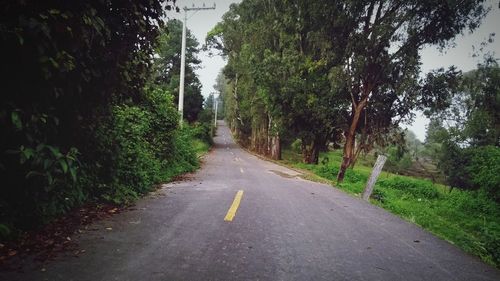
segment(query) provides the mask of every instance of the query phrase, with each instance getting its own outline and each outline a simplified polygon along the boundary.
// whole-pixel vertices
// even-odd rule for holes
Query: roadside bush
[[[212,127],[213,127],[211,122],[208,123],[204,122],[197,122],[193,124],[192,131],[192,136],[202,141],[211,145],[213,144],[212,131]]]
[[[440,161],[440,167],[446,175],[448,184],[453,187],[472,190],[484,190],[493,198],[497,201],[500,201],[500,148],[493,146],[486,146],[461,148],[453,144],[446,143],[443,147],[444,151],[443,155]]]
[[[152,184],[159,180],[160,164],[160,160],[155,155],[155,150],[153,144],[148,141],[148,136],[151,132],[152,126],[152,117],[151,113],[137,106],[118,106],[113,110],[114,120],[113,127],[111,132],[116,144],[115,150],[116,172],[115,177],[121,182],[130,186],[133,191],[139,193],[145,193],[151,188]]]
[[[196,152],[193,146],[193,139],[194,139],[191,127],[186,126],[177,131],[174,137],[173,145],[175,148],[175,152],[170,158],[166,159],[165,165],[165,169],[167,177],[163,180],[168,180],[177,175],[181,173],[186,172],[192,171],[198,167],[199,165],[198,159],[196,155]]]
[[[322,165],[318,166],[316,170],[318,174],[319,175],[330,180],[336,180],[336,177],[338,173],[338,169],[337,165],[331,164],[333,165]],[[344,179],[345,182],[352,183],[364,183],[367,181],[368,177],[365,175],[353,169],[347,169]]]
[[[441,203],[444,204],[450,209],[456,209],[469,214],[477,214],[490,215],[495,214],[499,212],[499,206],[492,200],[487,192],[481,190],[477,191],[459,190],[454,190],[446,195],[446,201]]]
[[[496,223],[492,223],[488,225],[484,225],[481,231],[483,237],[482,241],[484,241],[484,248],[488,253],[492,263],[500,266],[500,224]]]
[[[386,192],[385,192],[379,188],[375,188],[371,196],[374,199],[382,203],[385,203],[387,195],[386,196]]]
[[[476,189],[482,189],[489,193],[495,200],[500,201],[500,148],[493,146],[484,146],[470,149],[468,152],[470,156],[470,164],[465,169],[469,175],[472,186]]]
[[[146,193],[152,189],[156,183],[169,180],[181,173],[194,170],[198,164],[196,153],[192,145],[195,130],[187,126],[181,130],[177,129],[178,119],[177,112],[173,104],[173,97],[166,92],[159,89],[150,89],[146,91],[144,102],[139,106],[122,105],[113,107],[111,118],[104,120],[98,131],[99,144],[96,148],[101,155],[102,164],[97,163],[89,173],[100,170],[94,178],[99,183],[95,192],[98,197],[116,203],[127,203],[133,201],[140,195]]]
[[[377,183],[380,187],[400,190],[407,194],[411,195],[417,198],[435,199],[439,197],[440,194],[434,185],[430,181],[426,180],[413,179],[404,177],[393,177],[385,179],[378,179]]]

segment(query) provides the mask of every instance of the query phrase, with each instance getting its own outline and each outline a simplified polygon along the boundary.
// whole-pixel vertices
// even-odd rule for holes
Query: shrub
[[[403,191],[406,194],[419,198],[433,199],[438,198],[440,194],[434,185],[430,181],[426,180],[415,179],[403,177],[391,177],[393,178],[382,179],[378,180],[377,184],[381,187],[385,188],[389,188]]]
[[[481,231],[482,235],[482,241],[484,241],[484,248],[487,252],[493,264],[500,265],[500,224],[496,223],[491,223],[487,225],[486,224],[482,227]]]
[[[487,192],[498,201],[500,201],[500,148],[493,146],[483,146],[485,147],[480,147],[469,149],[468,152],[470,156],[470,163],[465,169],[469,175],[472,186],[476,189],[481,189]]]
[[[139,105],[125,105],[115,106],[110,117],[102,120],[97,134],[99,139],[96,149],[100,155],[100,161],[94,165],[88,165],[87,170],[92,176],[88,183],[97,182],[95,192],[96,196],[115,203],[127,203],[136,199],[139,195],[150,191],[156,183],[169,180],[181,173],[194,170],[198,165],[198,161],[195,150],[192,144],[197,129],[186,126],[181,130],[177,129],[178,115],[173,103],[173,97],[166,92],[159,89],[150,89],[146,91],[144,101]]]
[[[446,204],[448,209],[455,209],[470,214],[482,214],[486,215],[495,214],[498,210],[498,206],[495,202],[491,200],[489,195],[484,191],[453,190],[453,191],[446,195],[446,201],[442,204]]]
[[[334,164],[329,164],[331,165],[315,165],[314,168],[315,172],[320,176],[330,180],[334,180],[335,182],[338,172],[338,166]],[[368,177],[364,174],[356,170],[352,169],[347,169],[344,179],[344,182],[351,183],[366,183]]]
[[[211,145],[213,144],[212,131],[212,127],[213,127],[211,123],[209,123],[195,122],[191,133],[193,137]]]
[[[387,196],[385,192],[379,188],[380,189],[374,189],[372,194],[371,197],[376,200],[382,203],[385,203],[386,199]]]

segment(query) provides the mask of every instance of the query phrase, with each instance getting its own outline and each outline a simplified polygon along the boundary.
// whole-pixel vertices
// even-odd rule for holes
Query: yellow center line
[[[236,194],[235,198],[224,219],[224,221],[228,221],[228,222],[232,221],[235,215],[240,204],[243,193],[243,190],[239,190]]]

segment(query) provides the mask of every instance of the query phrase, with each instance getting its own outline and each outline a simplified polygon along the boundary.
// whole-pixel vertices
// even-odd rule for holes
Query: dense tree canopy
[[[387,141],[384,137],[400,123],[411,119],[413,109],[423,101],[425,79],[420,81],[420,48],[429,45],[436,45],[443,48],[458,34],[466,29],[475,30],[486,11],[481,2],[475,0],[456,2],[436,1],[339,1],[335,2],[294,0],[284,1],[247,0],[232,6],[223,19],[207,36],[207,45],[220,52],[229,59],[225,72],[232,90],[228,97],[231,112],[227,114],[230,123],[242,142],[262,153],[276,155],[270,147],[279,147],[280,136],[289,134],[302,139],[304,162],[317,163],[318,148],[326,142],[344,140],[344,158],[338,176],[338,182],[342,181],[346,168],[353,165],[360,150],[370,150],[375,142],[382,144]]]

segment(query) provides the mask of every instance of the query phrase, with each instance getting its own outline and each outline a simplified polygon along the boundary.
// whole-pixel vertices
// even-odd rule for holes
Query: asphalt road
[[[242,150],[234,143],[226,126],[220,124],[213,151],[207,157],[202,169],[185,181],[164,185],[162,189],[139,201],[136,208],[91,225],[93,230],[74,237],[85,251],[80,257],[62,256],[44,266],[44,273],[37,264],[28,265],[25,273],[0,273],[0,280],[241,280],[500,280],[500,272],[448,243],[415,226],[379,208],[329,186],[300,179],[296,172],[260,159]],[[228,211],[240,189],[240,204],[232,208],[234,217],[229,222]]]

